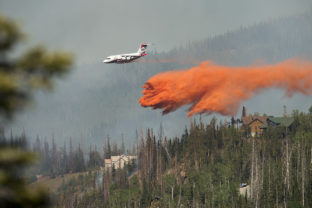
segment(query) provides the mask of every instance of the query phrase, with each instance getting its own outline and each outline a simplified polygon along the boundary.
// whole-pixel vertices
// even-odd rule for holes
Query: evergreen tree
[[[125,147],[124,140],[124,136],[122,133],[122,140],[120,149],[119,153],[120,151],[120,155],[125,154]]]
[[[80,147],[80,145],[79,143],[77,150],[76,149],[73,162],[74,166],[74,172],[82,172],[86,170],[85,165],[84,156],[83,152]]]
[[[23,34],[15,22],[5,17],[0,16],[0,98],[0,122],[11,119],[16,112],[25,106],[27,102],[31,100],[33,92],[39,89],[47,89],[53,86],[52,78],[61,76],[67,72],[71,63],[71,57],[66,53],[55,52],[50,53],[42,47],[36,47],[27,51],[21,56],[16,56],[12,58],[13,49],[19,43],[23,36]],[[12,140],[10,145],[5,142],[1,143],[0,150],[0,170],[1,174],[0,187],[0,207],[43,207],[47,205],[47,195],[45,191],[28,185],[22,176],[22,171],[25,166],[34,161],[34,155],[25,150],[25,145],[20,146],[14,145],[16,142]],[[46,162],[49,158],[47,152],[48,149],[45,145],[45,156]],[[26,139],[24,132],[22,136],[19,140],[24,143]]]
[[[106,157],[105,155],[105,159],[110,159],[112,155],[110,143],[110,138],[108,135],[107,140],[107,144],[106,148],[107,146],[107,151],[105,151]]]
[[[69,157],[69,167],[70,171],[73,171],[74,169],[74,159],[73,161],[74,157],[73,150],[72,142],[72,138],[70,136],[70,142]]]
[[[62,171],[61,172],[62,174],[67,173],[68,173],[69,169],[69,161],[66,148],[66,143],[64,140],[64,145],[62,151],[61,167]]]

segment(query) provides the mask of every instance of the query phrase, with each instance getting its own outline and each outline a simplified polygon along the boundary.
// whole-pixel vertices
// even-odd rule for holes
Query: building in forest
[[[295,120],[291,117],[269,117],[267,120],[267,121],[266,125],[263,125],[262,128],[263,129],[265,130],[266,129],[270,126],[273,127],[279,127],[277,126],[283,127],[287,127],[287,129],[291,130],[292,125],[294,121]]]
[[[248,128],[250,128],[250,133],[252,137],[256,136],[257,135],[261,135],[263,133],[264,129],[262,128],[265,124],[266,126],[267,117],[263,116],[262,118],[255,118],[248,124]]]
[[[287,117],[286,113],[283,117],[277,117],[262,115],[264,116],[254,115],[250,115],[252,114],[247,115],[247,112],[245,106],[243,108],[241,120],[243,129],[248,130],[249,130],[251,136],[253,137],[257,135],[261,135],[264,131],[266,131],[268,127],[279,127],[277,126],[287,127],[287,129],[291,130],[292,125],[294,121],[295,120],[291,117]]]
[[[265,115],[261,116],[257,115],[250,115],[252,114],[247,115],[246,107],[244,105],[243,107],[242,115],[241,119],[242,125],[244,129],[249,129],[250,131],[250,135],[253,137],[257,135],[261,135],[265,129],[261,128],[265,125],[267,125],[267,120],[269,117]]]
[[[116,156],[111,156],[111,158],[110,159],[106,159],[104,160],[105,164],[105,168],[113,168],[117,169],[122,168],[120,169],[124,168],[125,165],[130,163],[132,160],[136,160],[136,156],[120,155]]]

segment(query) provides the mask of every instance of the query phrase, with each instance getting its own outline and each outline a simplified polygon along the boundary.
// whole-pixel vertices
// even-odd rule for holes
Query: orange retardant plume
[[[205,61],[198,66],[185,70],[164,72],[151,77],[144,85],[143,95],[138,102],[144,107],[151,107],[154,109],[162,109],[164,114],[174,111],[180,107],[190,105],[187,116],[204,113],[209,114],[216,112],[225,115],[235,115],[240,107],[242,102],[263,91],[269,88],[276,88],[285,90],[286,95],[290,96],[294,93],[299,92],[305,95],[312,95],[312,62],[295,59],[291,59],[274,65],[239,67],[218,66],[209,61]]]

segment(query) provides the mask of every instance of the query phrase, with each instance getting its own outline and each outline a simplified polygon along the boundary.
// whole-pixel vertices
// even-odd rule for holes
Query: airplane
[[[137,59],[143,57],[147,55],[145,52],[146,49],[149,44],[144,43],[140,45],[140,47],[136,53],[121,54],[117,55],[112,55],[107,57],[107,58],[103,60],[103,63],[115,63],[120,64],[132,62]]]

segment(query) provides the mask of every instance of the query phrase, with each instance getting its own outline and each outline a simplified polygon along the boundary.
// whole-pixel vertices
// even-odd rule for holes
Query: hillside
[[[38,185],[43,186],[48,189],[50,193],[55,193],[60,189],[63,184],[68,183],[72,183],[72,181],[77,180],[80,175],[84,175],[88,173],[86,172],[80,172],[76,173],[71,173],[65,174],[62,176],[58,176],[54,178],[52,178],[49,176],[42,176],[35,182],[30,185],[34,186]]]
[[[131,170],[129,165],[122,169],[107,169],[100,174],[88,174],[80,175],[78,179],[62,183],[62,187],[52,194],[55,199],[57,207],[161,207],[279,207],[283,206],[290,207],[311,207],[312,181],[311,173],[312,169],[312,151],[311,141],[312,107],[310,113],[296,111],[291,115],[293,121],[290,127],[280,126],[271,126],[262,134],[251,137],[248,128],[237,128],[236,124],[231,125],[212,119],[210,123],[205,123],[201,121],[192,121],[189,128],[185,128],[183,135],[170,140],[162,135],[156,136],[152,130],[147,129],[138,146],[137,174],[129,177]],[[239,194],[240,184],[246,184],[250,191],[248,195]],[[96,181],[99,175],[102,179],[100,184]]]

